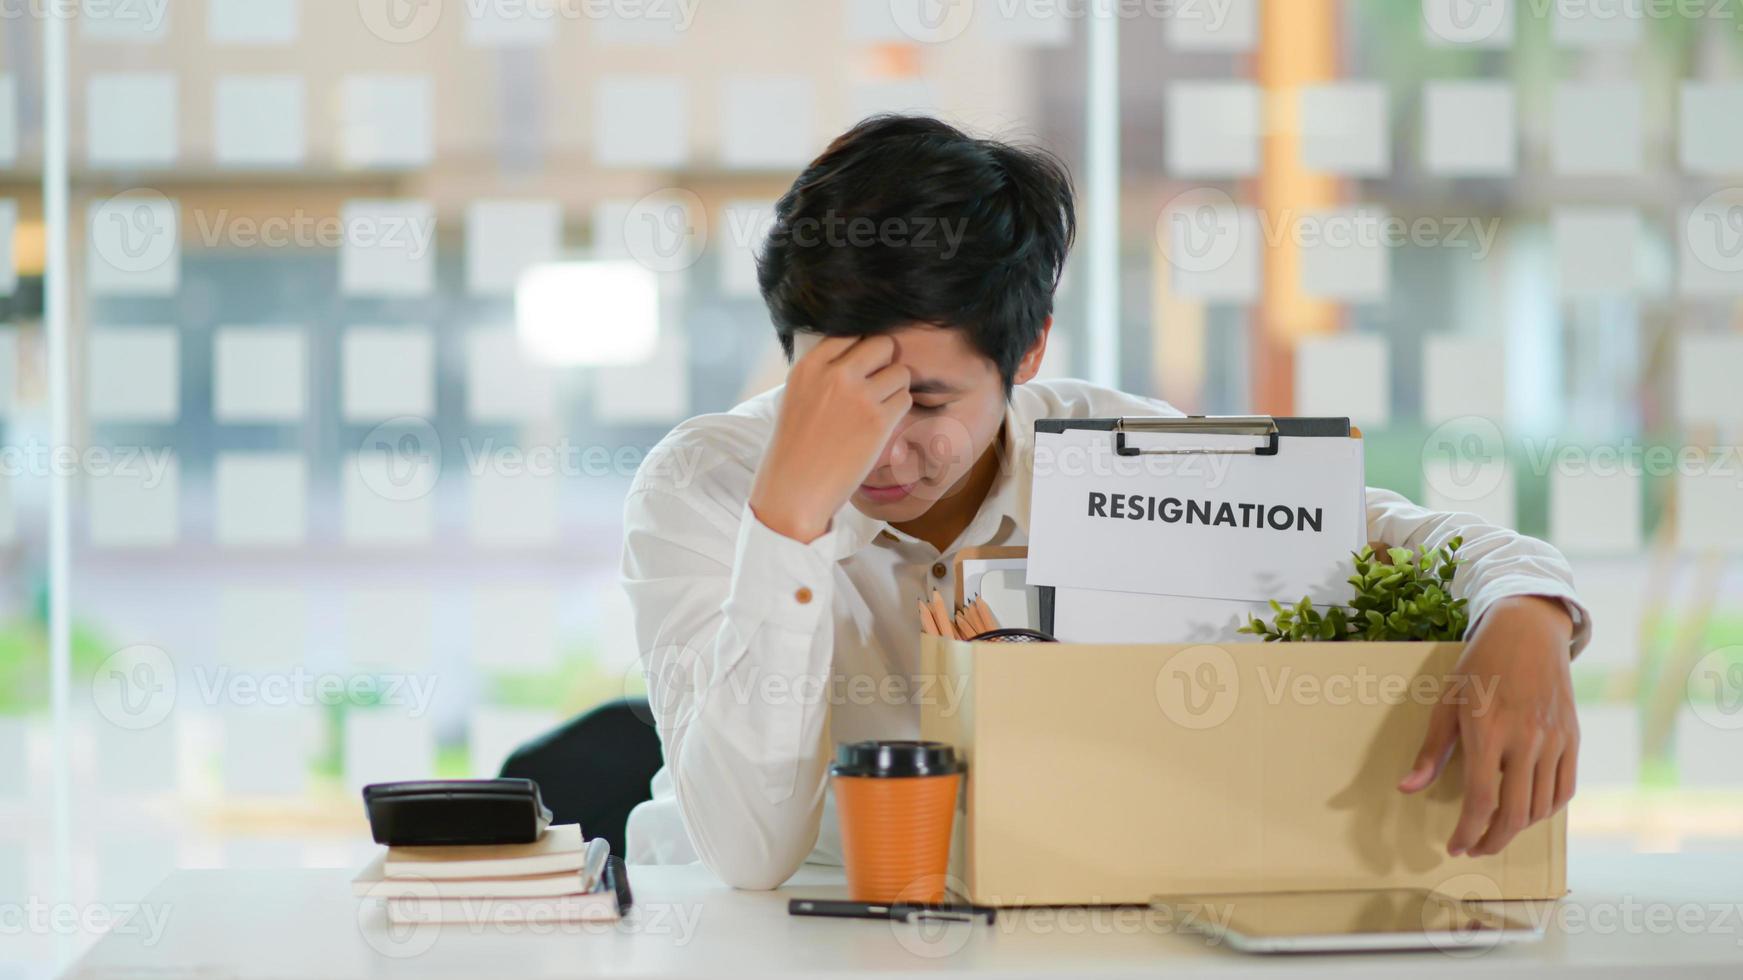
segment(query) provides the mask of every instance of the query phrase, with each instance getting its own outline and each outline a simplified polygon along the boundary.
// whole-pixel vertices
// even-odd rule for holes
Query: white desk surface
[[[345,871],[177,871],[147,898],[169,912],[168,924],[154,945],[140,935],[108,934],[73,968],[73,977],[273,977],[278,978],[636,976],[693,977],[955,973],[1019,977],[1387,977],[1424,974],[1495,977],[1743,977],[1743,855],[1606,856],[1569,870],[1574,893],[1556,906],[1544,941],[1461,956],[1441,953],[1248,956],[1209,946],[1197,936],[1171,932],[1143,908],[1001,912],[996,925],[898,925],[883,921],[794,918],[785,913],[788,898],[843,896],[840,870],[807,867],[786,887],[774,892],[736,892],[721,885],[701,866],[631,868],[637,909],[621,923],[593,924],[539,935],[465,926],[424,926],[392,939],[378,904],[353,898]]]

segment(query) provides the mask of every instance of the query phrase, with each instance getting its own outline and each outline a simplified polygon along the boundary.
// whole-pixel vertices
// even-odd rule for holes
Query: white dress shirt
[[[702,861],[727,883],[743,888],[772,888],[784,882],[806,859],[839,864],[840,844],[826,772],[838,742],[919,737],[919,709],[906,698],[904,682],[919,673],[917,599],[935,588],[952,595],[953,555],[964,547],[1026,544],[1029,465],[1036,418],[1182,415],[1168,404],[1075,381],[1034,382],[1015,388],[1006,413],[1000,472],[975,518],[949,548],[941,551],[845,504],[825,535],[805,545],[761,525],[747,504],[757,466],[773,431],[783,389],[777,388],[721,414],[699,416],[676,427],[645,460],[626,499],[623,575],[667,765],[653,780],[653,799],[632,810],[627,827],[627,859],[634,864]],[[1574,616],[1574,653],[1588,639],[1591,619],[1575,598],[1569,566],[1552,546],[1466,514],[1431,512],[1390,491],[1367,491],[1368,539],[1403,547],[1438,546],[1458,534],[1465,539],[1453,590],[1467,598],[1473,626],[1500,597],[1525,594],[1561,598]]]

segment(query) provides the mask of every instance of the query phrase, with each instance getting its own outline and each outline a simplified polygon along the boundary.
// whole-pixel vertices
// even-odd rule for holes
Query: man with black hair
[[[1037,418],[1181,414],[1166,403],[1074,381],[1036,381],[1052,323],[1052,300],[1076,229],[1069,173],[1046,152],[973,137],[935,119],[883,115],[863,122],[830,144],[781,199],[758,265],[760,287],[791,368],[785,385],[727,411],[679,424],[645,460],[626,501],[623,570],[667,765],[627,826],[631,862],[702,861],[734,887],[775,888],[807,858],[839,863],[839,844],[826,767],[838,742],[918,737],[918,708],[905,686],[918,672],[916,599],[948,586],[953,556],[964,547],[1024,544],[1032,425]],[[1412,548],[1465,538],[1454,591],[1469,598],[1472,629],[1458,672],[1491,698],[1450,698],[1437,707],[1415,764],[1398,786],[1413,793],[1433,783],[1455,747],[1465,752],[1465,807],[1448,852],[1490,855],[1572,796],[1578,740],[1568,663],[1589,637],[1590,617],[1575,597],[1567,564],[1553,547],[1466,514],[1432,513],[1389,491],[1368,490],[1368,539]]]

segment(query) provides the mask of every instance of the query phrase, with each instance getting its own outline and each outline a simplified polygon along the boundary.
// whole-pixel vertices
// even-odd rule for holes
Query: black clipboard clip
[[[1116,454],[1120,456],[1161,455],[1197,455],[1204,454],[1274,456],[1278,454],[1280,430],[1276,420],[1269,416],[1187,416],[1183,417],[1132,417],[1115,419],[1114,424]],[[1126,432],[1156,432],[1266,436],[1266,444],[1247,449],[1224,449],[1202,448],[1178,449],[1143,449],[1126,444]]]

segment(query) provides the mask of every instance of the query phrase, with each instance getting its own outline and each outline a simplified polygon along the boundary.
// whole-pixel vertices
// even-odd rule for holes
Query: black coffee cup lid
[[[962,767],[951,744],[933,741],[891,741],[885,740],[842,744],[838,747],[836,761],[831,771],[838,776],[897,777],[944,775],[962,772]]]

